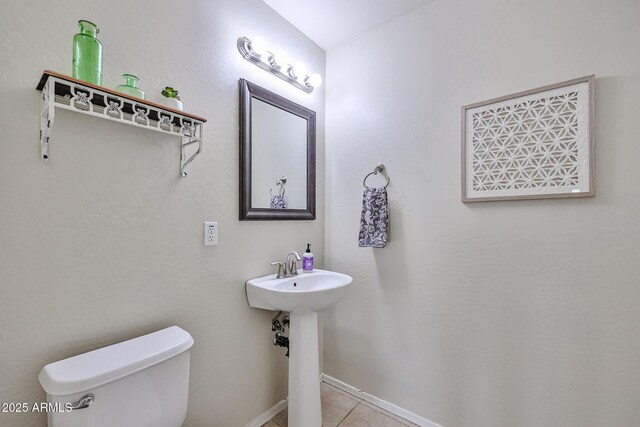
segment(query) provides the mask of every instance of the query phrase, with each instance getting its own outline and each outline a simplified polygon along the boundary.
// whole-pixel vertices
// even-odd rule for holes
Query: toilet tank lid
[[[73,394],[89,390],[124,377],[164,361],[189,349],[193,344],[193,339],[189,333],[177,326],[173,326],[168,328],[126,341],[105,347],[46,365],[39,374],[39,381],[46,392],[51,395],[60,396]]]

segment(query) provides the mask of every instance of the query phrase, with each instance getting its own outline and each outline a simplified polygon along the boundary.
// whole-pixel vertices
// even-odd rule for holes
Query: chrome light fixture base
[[[295,71],[291,73],[291,67],[287,64],[279,65],[273,58],[270,52],[266,63],[264,62],[259,54],[255,53],[251,48],[251,40],[246,37],[240,37],[237,42],[237,48],[240,53],[246,60],[263,69],[273,74],[303,91],[307,93],[312,93],[314,89],[312,86],[300,83],[297,79],[292,77],[291,74],[295,75]],[[307,75],[305,82],[310,78]]]

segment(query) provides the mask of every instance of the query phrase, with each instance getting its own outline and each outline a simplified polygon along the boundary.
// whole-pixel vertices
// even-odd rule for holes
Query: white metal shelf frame
[[[186,168],[202,151],[203,145],[203,125],[206,120],[172,110],[162,108],[156,104],[119,95],[113,91],[99,89],[91,85],[87,85],[52,75],[46,72],[38,88],[42,90],[42,107],[40,115],[40,152],[43,160],[49,160],[49,145],[55,117],[55,108],[60,108],[105,119],[135,126],[179,137],[181,142],[180,172],[183,177],[187,177]]]

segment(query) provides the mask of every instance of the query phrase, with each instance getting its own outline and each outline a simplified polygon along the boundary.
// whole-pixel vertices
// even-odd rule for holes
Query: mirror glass
[[[241,153],[240,178],[241,184],[240,207],[240,220],[268,220],[315,219],[315,112],[310,110],[245,80],[240,79],[241,134],[240,149]]]
[[[260,100],[253,98],[251,102],[252,116],[251,127],[252,143],[251,208],[274,208],[305,209],[307,204],[306,195],[307,121],[301,117]]]

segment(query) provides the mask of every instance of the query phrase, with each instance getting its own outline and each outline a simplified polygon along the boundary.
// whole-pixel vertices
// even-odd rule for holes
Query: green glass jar
[[[139,80],[139,78],[134,75],[130,74],[124,74],[121,76],[125,79],[125,83],[116,87],[115,90],[121,93],[125,94],[144,100],[145,98],[145,93],[140,89],[136,85]]]
[[[73,54],[72,77],[81,80],[97,85],[102,85],[102,46],[100,42],[96,37],[99,31],[98,26],[89,21],[81,20],[77,22],[81,31],[73,37]]]

